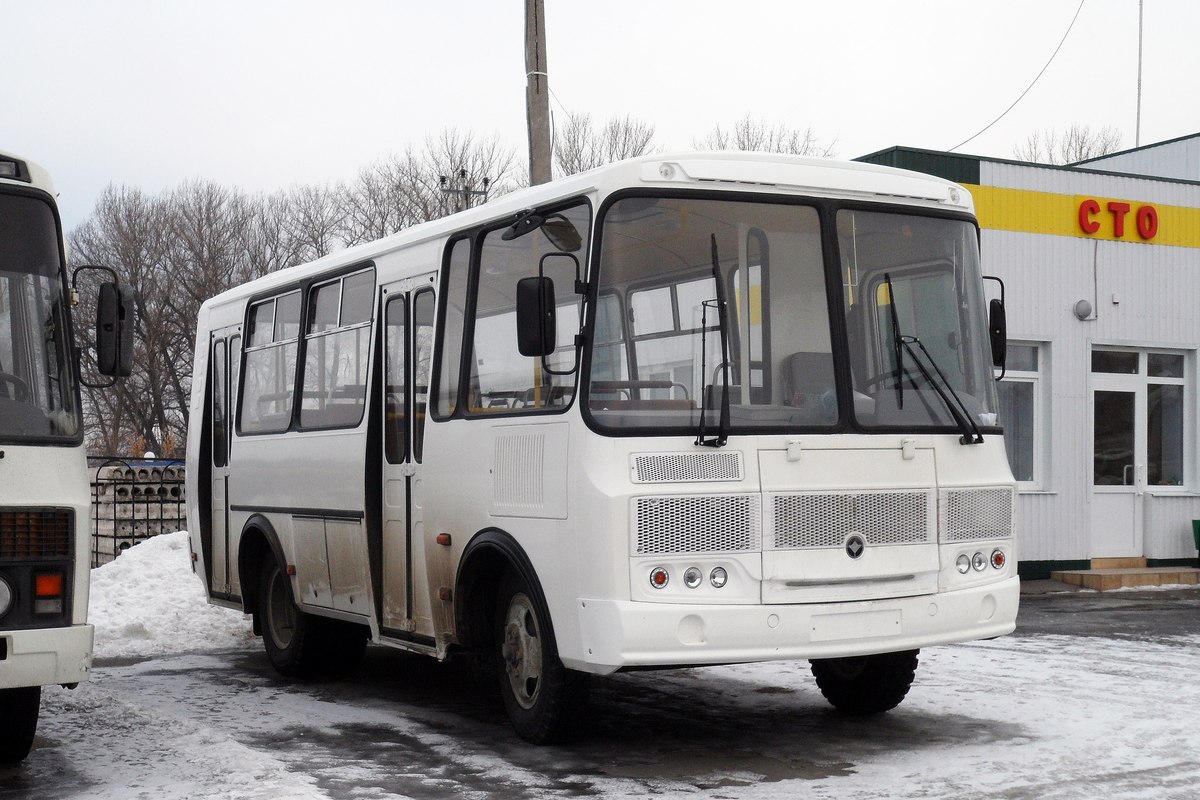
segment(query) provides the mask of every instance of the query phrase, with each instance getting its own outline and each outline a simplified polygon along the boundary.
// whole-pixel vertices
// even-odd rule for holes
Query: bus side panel
[[[366,439],[365,422],[358,429],[236,437],[231,453],[229,500],[231,510],[238,512],[231,521],[257,511],[271,518],[288,564],[296,566],[297,597],[315,610],[334,608],[329,559],[347,560],[361,567],[363,574],[353,578],[337,573],[346,593],[366,592],[365,488],[362,481]],[[231,553],[241,552],[241,523],[231,525]],[[345,605],[356,614],[368,615],[370,606],[366,599],[350,604],[347,597]],[[236,575],[237,585],[242,586],[248,576]],[[330,527],[334,531],[330,551]],[[231,556],[231,567],[238,563]]]

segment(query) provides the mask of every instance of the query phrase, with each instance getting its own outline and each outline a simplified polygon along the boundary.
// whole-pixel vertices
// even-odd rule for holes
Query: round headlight
[[[981,553],[977,551],[972,558],[972,566],[977,571],[982,571],[987,567],[988,561],[986,557]]]
[[[967,574],[971,569],[971,558],[965,554],[960,554],[956,561],[956,568],[960,574]]]
[[[991,555],[991,565],[996,569],[1002,569],[1005,565],[1006,561],[1006,557],[1003,551],[997,548]]]
[[[703,578],[702,572],[697,567],[690,567],[685,572],[683,578],[684,585],[693,590],[699,586]]]
[[[13,598],[13,594],[12,589],[8,582],[4,579],[0,577],[0,617],[6,615],[12,606]]]
[[[715,588],[721,588],[727,583],[728,577],[727,571],[722,567],[715,567],[710,574],[710,583]]]

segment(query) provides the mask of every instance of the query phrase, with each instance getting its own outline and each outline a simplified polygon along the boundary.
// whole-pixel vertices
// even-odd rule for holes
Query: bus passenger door
[[[210,353],[211,387],[210,413],[211,417],[211,541],[208,567],[211,594],[226,596],[231,594],[229,565],[230,539],[228,520],[228,492],[230,453],[233,420],[232,402],[235,398],[240,349],[240,336],[235,328],[213,333]]]
[[[423,435],[425,426],[431,364],[435,299],[432,275],[381,287],[385,319],[383,407],[385,416],[383,466],[383,609],[381,625],[383,636],[421,640],[432,635],[429,591],[424,578],[424,536],[421,492]]]

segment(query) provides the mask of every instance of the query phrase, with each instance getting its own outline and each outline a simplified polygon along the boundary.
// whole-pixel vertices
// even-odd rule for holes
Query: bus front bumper
[[[1000,582],[936,594],[882,600],[794,605],[695,605],[579,599],[582,650],[577,659],[562,653],[563,663],[570,668],[603,675],[623,668],[698,665],[853,656],[909,650],[941,644],[991,638],[1014,631],[1019,599],[1019,579],[1015,576]]]
[[[73,684],[87,680],[90,672],[95,628],[90,623],[69,627],[0,631],[0,685],[0,689],[59,684]]]

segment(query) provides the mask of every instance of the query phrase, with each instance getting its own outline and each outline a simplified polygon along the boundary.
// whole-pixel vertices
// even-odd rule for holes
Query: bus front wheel
[[[905,697],[915,677],[919,650],[853,657],[811,660],[811,670],[824,697],[838,710],[852,715],[866,715],[886,712],[896,707]]]
[[[31,749],[37,726],[41,688],[36,686],[0,690],[0,718],[3,722],[0,726],[0,764],[14,764],[24,759]]]
[[[310,615],[300,610],[294,601],[289,578],[274,559],[266,559],[259,583],[258,611],[266,653],[274,669],[284,676],[302,678],[336,676],[351,672],[361,661],[369,634],[366,627]]]
[[[534,744],[545,744],[560,741],[572,732],[574,725],[586,711],[589,683],[587,675],[564,667],[559,659],[548,620],[533,600],[531,591],[522,578],[511,571],[500,583],[496,607],[496,649],[500,690],[509,719],[520,737]]]

